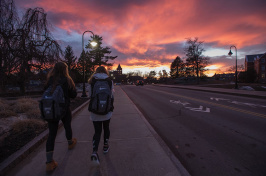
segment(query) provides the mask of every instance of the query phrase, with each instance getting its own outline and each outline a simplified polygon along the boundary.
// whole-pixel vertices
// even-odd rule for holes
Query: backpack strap
[[[112,90],[112,82],[110,78],[109,77],[105,79],[108,83],[111,90]]]
[[[96,80],[93,76],[91,84],[91,95],[93,95],[94,86],[96,82]]]

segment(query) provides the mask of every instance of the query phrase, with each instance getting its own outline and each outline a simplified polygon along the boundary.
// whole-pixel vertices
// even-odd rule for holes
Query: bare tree
[[[162,70],[163,76],[163,78],[168,78],[168,74],[166,70]]]
[[[158,72],[159,78],[163,78],[163,75],[161,70]]]
[[[42,8],[35,8],[33,9],[29,8],[26,12],[21,21],[16,31],[15,39],[19,42],[16,49],[14,50],[14,54],[16,57],[16,61],[18,64],[18,70],[20,90],[23,94],[25,91],[25,83],[27,79],[30,74],[32,69],[36,69],[40,70],[48,64],[53,64],[54,62],[59,60],[60,54],[62,54],[62,51],[59,45],[53,38],[48,28],[47,15]]]
[[[17,45],[18,41],[14,39],[14,38],[16,34],[16,27],[18,26],[19,20],[15,7],[13,0],[1,0],[0,3],[0,68],[1,86],[1,90],[5,92],[5,87],[8,77],[14,70],[15,57],[13,53],[14,49]]]
[[[208,57],[204,57],[202,53],[206,50],[202,47],[203,41],[199,41],[197,37],[195,39],[187,38],[186,44],[187,44],[186,48],[184,49],[187,59],[186,58],[186,63],[191,69],[193,73],[194,73],[196,69],[197,83],[199,83],[199,71],[204,72],[204,68],[208,65],[210,59]]]
[[[42,8],[28,9],[21,20],[18,17],[13,0],[0,0],[1,7],[0,11],[1,15],[0,22],[1,22],[0,33],[0,65],[1,87],[4,87],[7,75],[13,73],[17,73],[18,77],[18,81],[20,88],[21,93],[25,93],[25,83],[31,74],[32,70],[39,70],[45,67],[50,64],[54,63],[58,59],[61,52],[60,46],[53,38],[50,33],[48,29],[47,15]]]
[[[230,72],[235,72],[236,70],[236,66],[234,65],[235,66],[231,66],[226,70]],[[238,65],[237,68],[238,71],[244,71],[245,69],[244,65],[242,64],[243,65]]]
[[[157,74],[156,71],[150,71],[149,76],[150,78],[154,78],[156,75]]]

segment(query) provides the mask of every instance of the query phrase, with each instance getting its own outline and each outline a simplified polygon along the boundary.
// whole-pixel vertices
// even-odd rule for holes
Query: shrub
[[[12,111],[7,109],[8,110],[1,110],[0,113],[0,118],[5,118],[13,116],[17,116],[17,113],[16,113]]]
[[[34,109],[38,109],[38,102],[35,100],[28,98],[21,98],[23,99],[19,99],[12,107],[15,112],[20,113],[24,113],[30,110]]]
[[[0,99],[0,111],[3,111],[9,109],[9,105],[8,102],[2,99]]]
[[[34,135],[37,131],[37,133],[44,127],[46,123],[44,121],[35,119],[23,119],[25,120],[20,120],[16,122],[11,126],[12,132],[13,133],[19,133],[17,134],[22,133],[20,134],[25,133],[34,133]]]
[[[30,119],[40,119],[40,115],[41,116],[39,108],[34,108],[36,109],[30,109],[30,110],[26,112],[27,117]]]
[[[16,122],[11,126],[11,130],[8,136],[6,137],[5,138],[3,142],[0,146],[0,162],[1,162],[6,158],[16,151],[18,150],[25,145],[30,141],[37,136],[46,129],[47,129],[47,123],[41,120],[33,119],[24,119],[26,120],[21,120]]]
[[[8,101],[1,99],[0,100],[0,118],[4,118],[12,116],[16,116],[18,115],[14,112],[12,110],[10,107],[10,105]]]

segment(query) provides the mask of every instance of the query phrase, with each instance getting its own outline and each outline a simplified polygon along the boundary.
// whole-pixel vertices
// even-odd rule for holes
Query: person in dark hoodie
[[[100,140],[102,131],[102,127],[104,131],[104,136],[103,134],[104,140],[103,153],[106,154],[109,150],[109,145],[108,141],[110,136],[110,131],[109,127],[110,121],[112,115],[112,111],[111,111],[104,115],[102,115],[96,114],[92,112],[90,113],[90,117],[93,123],[94,128],[95,132],[93,138],[93,151],[91,157],[91,161],[95,164],[97,165],[100,164],[98,153],[97,153]],[[114,90],[113,83],[109,77],[109,74],[105,67],[101,66],[99,66],[89,80],[89,92],[90,98],[92,95],[92,83],[94,78],[96,82],[99,79],[104,80],[102,79],[107,79],[110,83],[111,87],[111,91],[112,95],[111,96],[113,100],[113,96]]]
[[[61,85],[64,92],[64,96],[66,101],[66,113],[62,119],[61,119],[64,125],[66,138],[68,142],[68,149],[73,149],[77,142],[77,138],[72,138],[72,130],[71,126],[72,114],[70,108],[70,98],[75,98],[77,95],[75,85],[71,77],[69,76],[68,67],[64,62],[59,62],[54,65],[54,66],[52,70],[48,73],[47,80],[46,84],[44,88],[45,90],[50,86],[52,85],[53,89],[51,90],[54,90],[59,83]],[[54,161],[53,157],[55,141],[57,133],[59,122],[60,121],[48,121],[49,135],[46,144],[46,170],[47,172],[52,171],[58,166],[58,163]]]

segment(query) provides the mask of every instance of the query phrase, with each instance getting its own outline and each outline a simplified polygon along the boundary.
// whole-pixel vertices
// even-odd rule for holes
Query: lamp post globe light
[[[87,97],[86,91],[85,88],[85,60],[84,62],[85,58],[84,55],[82,55],[83,59],[83,91],[81,97]],[[86,32],[90,32],[93,36],[94,39],[94,33],[91,31],[88,30],[84,32],[82,36],[82,54],[84,51],[84,35]],[[97,43],[93,41],[90,43],[93,47],[97,45]]]
[[[235,78],[235,89],[238,89],[237,76],[237,49],[233,44],[230,48],[230,50],[228,54],[230,56],[233,54],[231,50],[232,47],[234,47],[236,51],[236,65]]]

